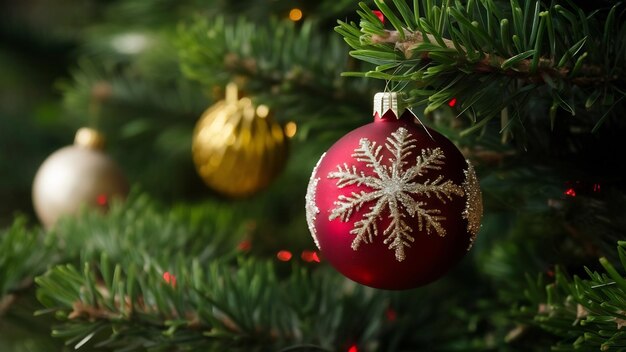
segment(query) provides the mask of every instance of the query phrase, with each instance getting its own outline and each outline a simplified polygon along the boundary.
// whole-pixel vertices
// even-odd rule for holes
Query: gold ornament
[[[74,145],[65,147],[55,152],[47,158],[37,171],[33,185],[33,201],[36,214],[45,227],[50,228],[61,216],[77,214],[84,206],[103,209],[107,209],[111,199],[116,197],[125,198],[129,190],[129,185],[117,164],[108,156],[102,152],[104,141],[103,136],[95,130],[87,128],[80,128],[76,134]]]
[[[264,105],[254,106],[249,98],[238,98],[237,86],[231,83],[226,88],[226,100],[219,101],[204,112],[197,124],[193,135],[192,148],[193,159],[199,174],[207,185],[219,192],[231,197],[244,197],[256,193],[274,180],[284,166],[287,158],[287,143],[284,131],[279,124],[273,121],[269,115],[269,108]]]

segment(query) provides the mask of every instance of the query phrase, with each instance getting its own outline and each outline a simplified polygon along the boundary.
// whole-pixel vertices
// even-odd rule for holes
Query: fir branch
[[[406,91],[407,105],[425,106],[425,112],[433,111],[454,98],[460,102],[460,110],[477,123],[465,133],[483,128],[498,115],[514,116],[514,119],[502,118],[501,130],[507,134],[524,135],[522,122],[537,111],[528,108],[532,105],[548,105],[552,125],[559,108],[573,115],[584,109],[589,111],[588,130],[596,129],[607,120],[607,115],[618,116],[613,108],[619,106],[623,110],[621,98],[625,94],[621,88],[626,83],[624,42],[626,25],[616,20],[623,3],[616,3],[607,16],[607,25],[598,20],[600,10],[586,16],[573,5],[571,10],[582,15],[573,15],[569,9],[561,5],[544,6],[539,2],[530,2],[522,9],[516,1],[511,2],[511,11],[507,13],[498,8],[492,0],[473,3],[438,1],[414,2],[413,11],[401,0],[394,0],[395,10],[390,3],[375,2],[394,28],[386,29],[365,4],[361,4],[360,24],[340,22],[336,30],[353,49],[352,57],[378,65],[374,70],[363,72],[349,72],[345,75],[363,76],[387,80],[393,84],[392,89]]]
[[[626,75],[619,76],[615,74],[610,76],[604,72],[602,67],[595,65],[584,65],[579,69],[580,75],[575,77],[570,77],[573,67],[559,66],[554,60],[546,58],[538,58],[537,69],[533,69],[533,60],[523,58],[533,56],[535,51],[531,50],[506,58],[486,53],[477,61],[472,63],[474,72],[487,74],[496,73],[520,79],[534,83],[545,83],[546,79],[553,78],[563,80],[577,86],[598,85],[626,81]],[[403,52],[406,59],[411,59],[415,50],[425,43],[430,43],[436,39],[431,35],[427,34],[429,39],[425,41],[423,33],[418,32],[411,32],[405,28],[403,37],[399,35],[400,31],[386,30],[384,35],[371,35],[371,44],[390,43]],[[454,43],[451,39],[441,38],[447,49],[465,51],[464,47]],[[420,51],[421,59],[426,60],[431,59],[429,50]],[[459,56],[457,64],[467,64],[468,58]],[[580,46],[584,45],[584,38]],[[435,49],[440,52],[440,47]]]
[[[319,345],[329,336],[333,336],[332,328],[344,331],[336,325],[342,321],[333,318],[337,303],[347,297],[362,299],[360,295],[337,292],[337,277],[314,275],[298,269],[286,281],[278,283],[273,264],[250,259],[239,261],[236,268],[226,262],[216,261],[207,266],[201,266],[197,260],[181,264],[172,270],[177,278],[176,285],[164,281],[162,274],[156,266],[129,262],[113,266],[104,256],[98,266],[88,264],[82,272],[70,265],[57,266],[37,279],[39,300],[47,307],[36,314],[54,313],[64,322],[53,331],[53,335],[64,338],[67,344],[77,349],[87,345],[110,348],[123,347],[127,350],[141,350],[145,347],[175,351],[192,349],[242,351],[275,349],[298,345],[314,346],[321,351],[329,348]],[[330,299],[328,307],[306,304],[298,298],[289,297],[287,291],[312,303]],[[315,309],[329,310],[331,321],[326,321],[323,315],[312,314]],[[313,335],[306,327],[314,328],[317,324],[328,324]],[[379,301],[370,299],[359,304],[372,304]],[[275,305],[276,299],[284,304]],[[324,330],[326,335],[316,335]]]
[[[49,267],[56,264],[77,262],[78,258],[97,258],[102,253],[107,253],[108,258],[117,259],[126,255],[130,249],[143,250],[145,255],[154,255],[151,259],[152,263],[166,268],[172,257],[183,251],[207,261],[215,257],[230,258],[235,253],[237,241],[247,233],[246,225],[232,210],[221,207],[217,204],[205,204],[200,207],[175,207],[165,212],[150,198],[135,191],[125,203],[114,202],[108,213],[105,217],[98,210],[85,211],[75,217],[62,218],[56,225],[53,231],[45,232],[37,227],[29,229],[24,218],[18,217],[11,228],[0,235],[0,300],[4,309],[8,309],[14,300],[11,296],[20,295],[32,287],[34,277],[41,274]],[[132,256],[140,263],[147,258]]]
[[[541,290],[542,279],[535,283],[533,279],[528,279],[529,287],[526,294],[529,300],[536,308],[526,307],[521,310],[525,312],[533,312],[534,317],[533,323],[545,330],[561,337],[561,341],[552,348],[559,351],[590,350],[600,350],[605,351],[620,350],[626,343],[626,334],[621,330],[626,324],[626,282],[613,264],[605,258],[601,258],[600,262],[605,272],[597,272],[587,269],[588,280],[575,276],[571,278],[561,269],[557,270],[555,282],[546,286],[544,291]],[[626,270],[626,242],[619,241],[617,251],[621,262],[620,271]]]
[[[29,228],[24,217],[17,217],[10,228],[0,233],[0,316],[9,308],[19,294],[31,287],[34,276],[42,273],[50,262],[54,262],[52,240],[52,236],[47,236],[44,232],[37,228]]]
[[[67,217],[55,225],[56,242],[55,250],[67,253],[61,262],[70,262],[81,254],[83,259],[99,258],[101,253],[106,253],[110,259],[117,260],[133,249],[151,256],[152,260],[161,265],[168,263],[179,253],[184,252],[191,256],[198,256],[207,261],[217,257],[231,257],[236,251],[237,243],[248,233],[246,219],[238,216],[236,207],[228,207],[217,202],[190,206],[179,205],[166,209],[147,195],[134,190],[126,201],[113,203],[107,214],[103,215],[97,211],[87,210],[76,217]],[[134,256],[139,261],[145,260]]]
[[[264,259],[233,259],[231,251],[218,249],[224,246],[233,248],[236,240],[241,211],[227,212],[211,205],[198,208],[179,207],[165,213],[144,197],[134,198],[125,206],[114,206],[107,216],[88,213],[78,221],[67,220],[59,224],[59,231],[64,235],[56,242],[57,250],[82,258],[66,260],[36,279],[38,289],[37,296],[44,307],[38,314],[52,313],[61,323],[53,328],[53,336],[63,339],[68,346],[81,349],[97,347],[113,350],[225,350],[234,351],[267,350],[314,345],[327,350],[336,350],[350,341],[367,346],[388,346],[391,351],[399,341],[417,341],[407,345],[432,345],[432,334],[445,326],[434,322],[442,309],[433,307],[425,310],[422,303],[424,299],[434,299],[450,289],[443,286],[440,290],[396,292],[376,291],[351,283],[327,268],[320,268],[314,272],[296,266],[291,270]],[[402,329],[393,329],[385,314],[392,302],[405,324],[418,323],[425,325],[418,334]],[[467,323],[462,319],[452,327],[446,319],[445,328],[463,332]]]

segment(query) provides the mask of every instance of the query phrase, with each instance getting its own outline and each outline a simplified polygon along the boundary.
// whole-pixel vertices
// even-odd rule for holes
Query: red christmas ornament
[[[440,134],[420,124],[409,110],[404,110],[398,119],[398,96],[394,93],[378,93],[375,98],[374,121],[347,134],[333,145],[321,158],[313,171],[306,196],[307,219],[314,241],[326,259],[340,272],[352,280],[371,287],[386,289],[409,289],[429,283],[442,276],[462,258],[472,245],[479,228],[482,215],[482,202],[479,184],[473,169],[453,143]]]

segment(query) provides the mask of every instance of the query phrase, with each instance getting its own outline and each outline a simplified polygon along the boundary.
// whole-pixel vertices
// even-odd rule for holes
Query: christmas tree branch
[[[623,111],[622,97],[626,94],[621,87],[626,80],[623,68],[626,63],[626,25],[618,20],[621,2],[606,11],[598,11],[588,16],[574,6],[554,5],[547,7],[538,2],[527,2],[523,8],[516,0],[511,1],[511,13],[506,13],[490,0],[478,2],[416,1],[412,10],[401,0],[386,2],[375,0],[376,5],[394,29],[387,29],[365,4],[361,3],[360,24],[340,22],[336,30],[353,49],[351,56],[375,64],[377,68],[364,72],[348,72],[344,75],[371,77],[390,81],[392,89],[405,91],[408,105],[425,106],[426,113],[432,111],[454,99],[460,103],[459,112],[469,116],[476,124],[465,133],[484,128],[495,116],[501,116],[501,133],[521,136],[525,127],[521,123],[537,112],[529,109],[529,105],[547,105],[546,112],[553,126],[559,109],[575,116],[580,111],[590,111],[587,122],[589,130],[596,130],[608,120],[606,115],[617,116],[616,111]],[[605,21],[598,18],[602,15],[606,16]]]
[[[521,309],[521,316],[530,316],[534,319],[528,321],[548,331],[561,337],[562,341],[552,348],[559,351],[590,350],[600,350],[604,351],[619,350],[626,342],[626,337],[622,330],[626,323],[626,282],[616,267],[605,258],[601,258],[600,263],[603,268],[603,272],[597,272],[587,269],[588,280],[575,276],[571,278],[562,270],[557,270],[554,283],[544,286],[543,280],[528,280],[527,298],[534,306],[527,306]],[[617,250],[620,263],[619,271],[626,272],[626,242],[619,241]]]
[[[8,311],[19,295],[26,291],[32,286],[34,277],[44,271],[47,265],[54,261],[53,256],[53,250],[50,236],[46,236],[43,231],[36,228],[30,229],[24,217],[17,217],[10,228],[0,233],[0,275],[0,318],[7,309]]]
[[[326,267],[312,271],[298,266],[267,259],[234,258],[235,249],[245,227],[244,212],[206,204],[201,207],[177,207],[168,211],[161,210],[146,197],[134,195],[125,205],[115,204],[106,216],[95,212],[59,223],[55,251],[65,254],[61,262],[36,279],[38,300],[44,305],[38,314],[53,314],[61,323],[53,328],[53,336],[63,339],[67,345],[80,350],[95,347],[111,349],[126,348],[130,351],[151,348],[157,350],[276,350],[306,346],[325,350],[346,349],[352,344],[393,350],[395,344],[405,340],[408,345],[431,346],[434,332],[445,329],[452,334],[472,334],[466,331],[467,319],[476,319],[459,314],[457,323],[451,324],[447,320],[434,323],[442,308],[452,303],[435,298],[450,290],[457,280],[451,279],[441,286],[419,291],[395,292],[376,291],[351,283]],[[397,328],[412,323],[423,325],[418,333]],[[438,304],[425,308],[423,300],[432,300]],[[481,314],[485,320],[493,310]]]
[[[49,267],[58,263],[72,263],[77,261],[81,254],[85,258],[99,257],[102,252],[115,259],[126,254],[129,248],[149,248],[148,254],[152,254],[160,258],[168,258],[183,249],[190,254],[202,255],[206,258],[217,256],[228,258],[234,253],[237,239],[246,233],[245,224],[233,219],[234,213],[217,205],[206,204],[202,207],[175,207],[167,212],[161,212],[158,206],[146,196],[135,192],[125,204],[114,202],[106,218],[99,211],[86,211],[79,216],[80,221],[70,218],[60,220],[51,231],[46,232],[37,227],[29,228],[24,218],[17,218],[12,227],[0,235],[0,287],[0,295],[4,308],[8,309],[15,298],[5,298],[27,292],[32,285],[34,276],[41,274]],[[210,236],[210,242],[197,241],[204,236]]]
[[[53,336],[62,337],[76,349],[89,345],[108,348],[124,346],[130,350],[141,350],[146,346],[174,351],[196,349],[240,351],[254,349],[276,349],[305,344],[324,350],[319,344],[337,331],[344,331],[335,316],[335,309],[342,299],[364,299],[360,293],[348,295],[336,290],[338,276],[312,276],[299,268],[285,281],[278,283],[274,266],[268,263],[249,259],[239,261],[236,268],[225,262],[215,261],[208,265],[202,265],[196,259],[189,262],[181,259],[166,279],[156,266],[128,262],[113,266],[104,256],[97,266],[88,264],[82,272],[70,265],[57,266],[37,279],[39,298],[46,308],[37,314],[53,313],[64,322],[53,331]],[[374,298],[358,303],[371,309],[382,302]],[[311,305],[320,300],[330,300],[327,308]],[[319,314],[312,314],[311,309],[323,309]],[[317,324],[324,324],[321,329],[313,329]],[[304,301],[286,295],[295,294]],[[274,300],[280,300],[282,304],[276,305]]]
[[[570,78],[572,67],[558,67],[556,61],[545,58],[539,58],[536,69],[533,69],[533,63],[531,59],[516,60],[516,57],[503,57],[485,53],[482,58],[473,63],[473,71],[479,73],[497,73],[536,83],[545,83],[547,77],[564,80],[572,84],[581,86],[590,85],[598,85],[610,82],[626,81],[626,77],[621,77],[617,75],[607,76],[600,66],[583,65],[580,69],[580,76]],[[371,44],[391,43],[399,50],[403,52],[406,59],[410,59],[413,55],[414,50],[424,43],[430,43],[436,40],[433,35],[427,34],[428,39],[424,39],[424,34],[410,31],[405,29],[402,38],[399,31],[388,30],[382,35],[375,34],[371,36]],[[454,41],[446,38],[441,38],[446,48],[456,50]],[[422,51],[421,60],[429,60],[430,56],[428,51]],[[466,57],[458,57],[459,65],[468,60]],[[465,48],[456,44],[462,52]],[[533,53],[529,52],[521,56],[529,56]],[[512,61],[516,62],[512,65],[508,63]]]

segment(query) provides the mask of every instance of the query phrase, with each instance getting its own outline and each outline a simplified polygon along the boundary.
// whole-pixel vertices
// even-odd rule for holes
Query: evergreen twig
[[[623,3],[618,1],[608,12],[606,25],[598,17],[605,12],[597,11],[586,17],[575,5],[545,5],[538,1],[527,2],[523,8],[516,1],[512,1],[510,12],[503,11],[491,0],[464,3],[441,0],[415,2],[412,10],[401,0],[393,0],[393,5],[376,0],[376,4],[394,29],[388,29],[371,13],[371,9],[361,2],[360,24],[339,21],[336,30],[354,50],[350,53],[353,57],[376,65],[375,69],[362,72],[345,72],[350,76],[362,76],[386,80],[392,83],[392,89],[404,90],[408,105],[425,107],[425,112],[432,112],[453,99],[460,102],[460,111],[471,118],[476,124],[463,133],[484,129],[495,117],[504,114],[515,119],[501,118],[502,133],[520,136],[524,134],[523,121],[539,113],[535,107],[542,107],[554,127],[557,108],[571,115],[585,115],[587,131],[597,130],[599,126],[619,116],[625,110],[621,98],[626,94],[621,87],[626,83],[625,67],[626,63],[626,25],[616,20]],[[592,114],[579,114],[591,110]]]
[[[604,257],[599,260],[605,272],[597,272],[586,269],[588,279],[583,279],[577,276],[571,277],[566,274],[564,270],[558,268],[554,284],[548,284],[542,292],[543,278],[536,281],[529,278],[526,296],[533,305],[522,308],[522,314],[533,318],[530,322],[552,333],[562,337],[562,341],[552,349],[562,351],[588,350],[615,351],[622,350],[626,342],[626,334],[621,330],[626,324],[626,282],[618,271],[624,272],[626,268],[626,242],[619,240],[617,250],[621,265],[618,269]]]
[[[608,76],[600,66],[583,65],[580,70],[580,76],[570,78],[572,67],[559,67],[555,61],[547,58],[539,58],[536,71],[532,67],[532,59],[519,59],[523,57],[532,56],[533,52],[529,51],[510,58],[486,54],[479,60],[473,63],[473,71],[486,74],[495,73],[513,77],[535,83],[543,83],[550,77],[567,81],[572,84],[581,86],[590,85],[597,85],[620,81],[626,81],[626,77],[616,75]],[[434,38],[431,34],[428,41],[424,40],[423,34],[419,32],[412,32],[406,29],[403,39],[396,30],[386,30],[384,35],[372,35],[371,44],[390,43],[403,52],[406,59],[411,59],[414,50],[424,43],[433,42]],[[454,50],[456,45],[462,50],[466,49],[447,38],[441,38],[446,47]],[[421,51],[421,60],[429,60],[430,56],[428,51]],[[467,58],[458,57],[459,63],[463,63]]]

